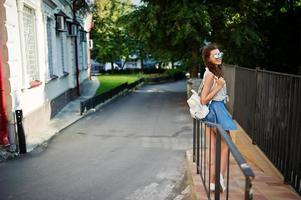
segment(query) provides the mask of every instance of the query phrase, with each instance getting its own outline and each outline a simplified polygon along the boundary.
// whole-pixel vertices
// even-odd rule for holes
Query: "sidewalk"
[[[84,100],[88,99],[94,96],[96,91],[99,86],[99,82],[96,78],[92,77],[92,81],[88,79],[81,84],[80,91],[81,95],[76,99],[70,102],[56,115],[52,118],[48,124],[48,126],[38,132],[30,134],[26,138],[27,152],[30,152],[38,146],[41,145],[47,145],[47,142],[55,135],[65,128],[82,118],[84,115],[80,116],[80,102]]]
[[[253,145],[250,139],[239,125],[239,131],[231,135],[235,144],[252,169],[255,174],[255,178],[253,181],[253,200],[301,200],[301,198],[290,186],[283,183],[283,179],[281,175],[278,171],[265,156],[259,149],[256,145]],[[187,163],[187,171],[188,177],[191,187],[192,195],[193,199],[202,200],[208,199],[205,192],[200,176],[196,172],[196,164],[192,162],[192,150],[186,151]],[[230,162],[229,199],[244,199],[244,177],[237,164],[233,157],[231,155]],[[221,195],[221,199],[226,199],[225,195]],[[213,200],[213,193],[211,193],[211,197]]]
[[[26,136],[26,141],[27,153],[32,151],[39,146],[47,146],[47,142],[55,135],[65,128],[69,126],[83,117],[85,115],[80,115],[80,102],[94,96],[96,91],[99,86],[99,82],[96,78],[92,77],[92,80],[87,80],[82,83],[80,88],[81,96],[67,104],[56,116],[51,119],[47,126],[37,132],[31,134]],[[8,150],[0,149],[0,161],[16,157],[18,153],[13,153]]]

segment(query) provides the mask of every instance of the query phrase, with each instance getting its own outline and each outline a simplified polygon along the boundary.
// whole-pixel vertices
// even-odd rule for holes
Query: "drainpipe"
[[[4,83],[3,75],[2,58],[2,54],[1,50],[2,50],[0,47],[0,114],[1,118],[0,125],[1,129],[0,130],[0,143],[4,144],[5,146],[9,145],[8,134],[7,124],[7,120],[5,108],[5,100]]]
[[[80,96],[80,92],[79,79],[79,73],[78,58],[78,53],[77,38],[77,34],[74,38],[75,46],[75,54],[76,70],[76,85],[77,95]],[[75,2],[77,1],[73,1],[72,9],[73,13],[73,22],[76,22],[76,13]]]

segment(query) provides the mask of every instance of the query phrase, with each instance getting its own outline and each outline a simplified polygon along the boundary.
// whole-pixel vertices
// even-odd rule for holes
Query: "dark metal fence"
[[[110,90],[99,95],[97,95],[80,103],[80,114],[82,115],[84,112],[96,107],[98,104],[102,103],[111,98],[122,91],[127,90],[125,89],[130,90],[134,88],[138,85],[143,82],[143,78],[140,79],[130,84],[126,83],[120,85]]]
[[[227,156],[227,171],[225,179],[226,183],[226,190],[224,195],[225,199],[233,199],[229,193],[229,188],[231,187],[229,179],[230,169],[229,165],[230,161],[230,153],[231,153],[245,178],[245,182],[244,195],[241,195],[242,199],[249,200],[254,199],[251,191],[252,185],[252,181],[255,176],[252,170],[246,162],[232,141],[230,137],[219,125],[207,122],[197,119],[193,119],[193,160],[196,164],[197,169],[197,173],[200,174],[208,199],[212,199],[219,200],[221,196],[220,174],[221,172],[221,144],[223,140],[229,149]],[[215,159],[215,170],[215,188],[213,195],[210,191],[211,169],[209,164]],[[211,154],[212,148],[211,149],[212,134],[213,136],[212,130],[214,127],[216,130],[216,139],[215,143],[216,147],[213,151],[215,151],[215,158],[211,158]],[[209,132],[206,133],[206,127],[209,127]],[[237,196],[234,198],[237,199]]]
[[[244,68],[236,67],[235,74],[235,92],[233,114],[233,118],[236,119],[246,132],[250,134],[253,133],[254,127],[255,106],[256,90],[256,70]],[[240,119],[244,119],[245,120],[240,120]],[[234,97],[229,97],[232,98]]]
[[[234,109],[233,116],[249,135],[252,140],[265,154],[284,176],[284,181],[289,184],[301,195],[301,118],[301,76],[287,74],[261,70],[255,70],[237,67],[235,69],[235,92]]]

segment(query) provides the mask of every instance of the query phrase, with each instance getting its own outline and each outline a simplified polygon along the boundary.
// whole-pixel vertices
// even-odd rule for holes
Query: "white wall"
[[[66,67],[69,71],[69,75],[64,76],[62,66],[58,66],[57,60],[58,56],[55,50],[58,44],[56,39],[55,26],[52,33],[53,51],[53,58],[54,70],[58,77],[55,79],[49,79],[48,64],[48,57],[46,24],[47,16],[51,16],[54,20],[54,13],[66,7],[58,0],[51,0],[57,4],[56,11],[43,3],[43,0],[7,0],[3,2],[5,14],[0,16],[0,24],[4,24],[0,31],[0,39],[4,49],[3,55],[6,55],[3,61],[4,67],[7,71],[6,74],[6,92],[8,93],[6,97],[7,105],[7,115],[10,124],[14,124],[14,113],[16,109],[22,109],[24,117],[29,116],[33,116],[35,111],[50,104],[50,101],[59,96],[68,90],[76,87],[76,78],[74,60],[74,45],[71,45],[72,37],[65,37],[67,54],[64,59]],[[36,87],[29,89],[29,83],[27,79],[26,64],[25,60],[26,46],[24,41],[23,30],[22,8],[24,4],[35,10],[35,14],[37,63],[39,74],[39,79],[42,84]],[[84,67],[79,74],[80,82],[82,82],[89,77],[87,67]],[[68,15],[72,17],[71,9],[63,10]],[[88,59],[84,59],[83,65],[88,66]],[[45,113],[45,118],[50,117],[49,113]],[[82,51],[88,54],[88,48]],[[81,54],[81,57],[87,58],[87,55]]]

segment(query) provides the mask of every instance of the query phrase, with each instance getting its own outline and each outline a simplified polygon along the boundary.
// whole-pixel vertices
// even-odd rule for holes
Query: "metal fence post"
[[[80,115],[83,115],[84,109],[84,102],[81,101],[80,104]]]
[[[24,154],[27,153],[26,147],[26,143],[25,134],[22,122],[23,118],[23,114],[22,110],[16,110],[15,113],[16,113],[17,127],[18,141],[20,154]]]
[[[196,158],[196,151],[195,153],[196,145],[196,120],[197,119],[193,118],[193,161],[194,163],[196,161],[195,156]]]
[[[246,177],[245,185],[246,183],[245,190],[245,200],[251,200],[253,199],[253,195],[251,189],[252,185],[250,177]]]
[[[256,67],[255,72],[255,97],[254,106],[255,112],[253,118],[253,130],[251,134],[250,135],[252,142],[253,145],[256,145],[255,138],[257,130],[256,127],[256,120],[257,114],[256,114],[258,110],[257,102],[257,98],[259,94],[257,94],[258,88],[257,89],[258,85],[258,72],[260,68],[258,67]]]
[[[199,168],[200,162],[199,164],[200,158],[199,160],[200,154],[200,121],[198,120],[196,120],[197,124],[196,122],[197,127],[196,136],[196,160],[197,174],[199,174]]]
[[[215,200],[219,200],[220,198],[220,177],[221,153],[221,134],[218,129],[216,135],[216,144],[215,161]]]

